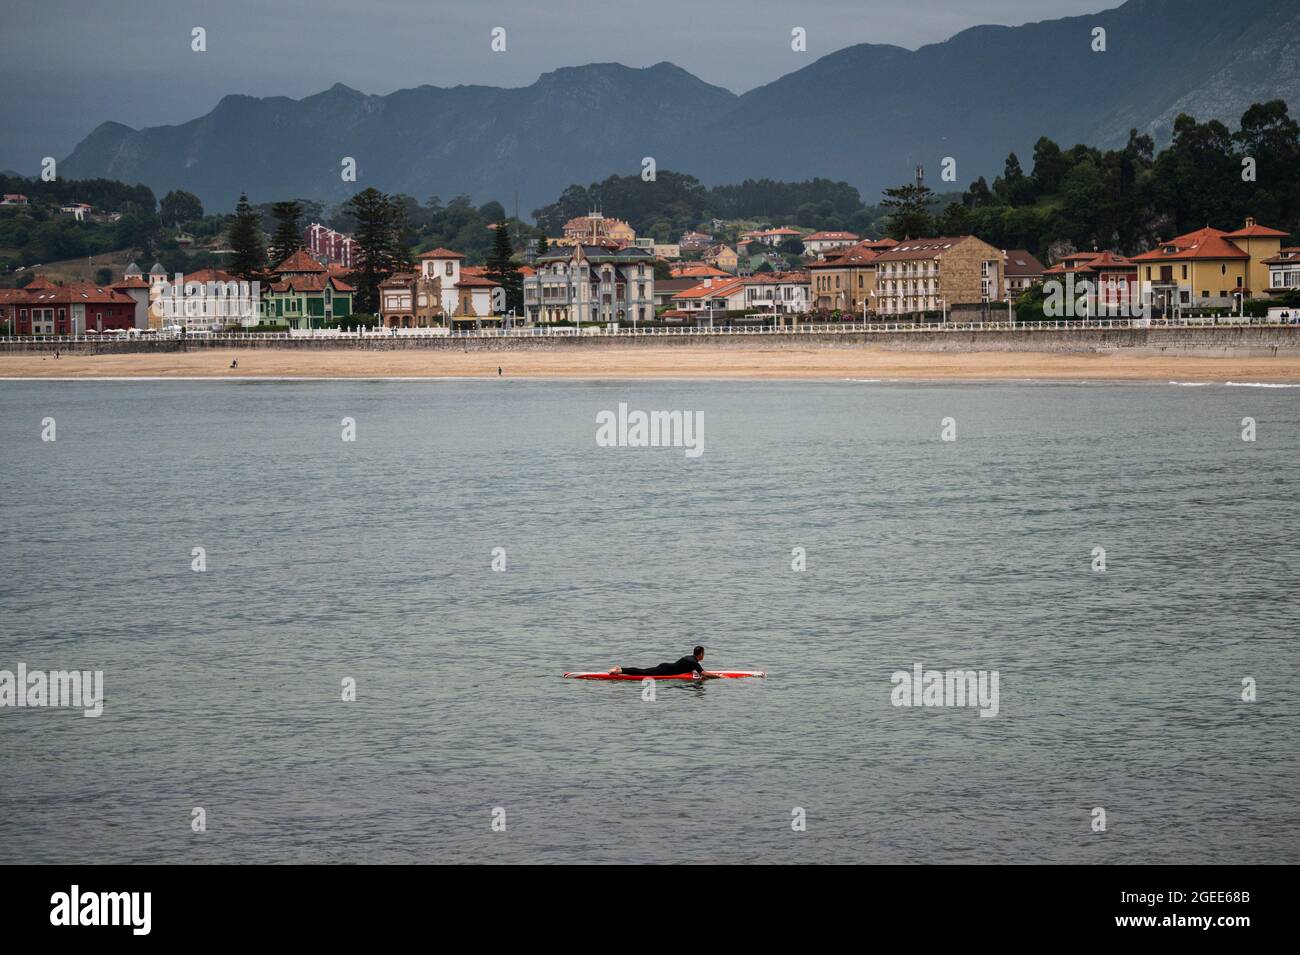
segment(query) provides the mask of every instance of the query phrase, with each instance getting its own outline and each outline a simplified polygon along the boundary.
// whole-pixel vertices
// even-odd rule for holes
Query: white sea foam
[[[1242,387],[1275,388],[1284,389],[1293,388],[1300,388],[1300,384],[1276,383],[1234,382],[1229,381],[1224,384],[1228,387]]]
[[[1199,387],[1208,386],[1211,382],[1191,382],[1169,381],[1168,383],[1171,385],[1186,387]]]

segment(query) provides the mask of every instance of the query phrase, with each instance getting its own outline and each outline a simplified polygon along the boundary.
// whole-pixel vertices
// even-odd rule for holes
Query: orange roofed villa
[[[1208,227],[1160,242],[1151,250],[1132,257],[1131,261],[1137,266],[1137,281],[1150,284],[1153,301],[1160,308],[1201,307],[1235,307],[1246,299],[1285,289],[1273,287],[1270,272],[1277,263],[1287,233],[1257,224],[1253,218],[1247,218],[1242,228],[1230,232]]]
[[[501,317],[494,315],[493,291],[501,285],[485,276],[482,269],[462,265],[463,255],[445,248],[438,248],[419,254],[419,271],[395,273],[379,285],[381,324],[390,328],[479,327],[484,324],[501,322]]]

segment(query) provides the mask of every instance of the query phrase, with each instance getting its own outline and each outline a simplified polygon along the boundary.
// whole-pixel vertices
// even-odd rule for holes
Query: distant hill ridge
[[[210,113],[184,124],[135,130],[112,121],[101,124],[60,164],[60,174],[75,178],[105,177],[148,184],[159,196],[176,187],[194,192],[212,209],[230,209],[242,189],[254,203],[292,195],[339,202],[367,185],[419,198],[467,193],[477,202],[518,198],[525,215],[571,184],[640,172],[642,156],[654,156],[658,167],[690,173],[709,184],[761,177],[796,181],[820,176],[852,183],[870,203],[881,189],[909,178],[918,163],[936,183],[943,156],[957,159],[957,186],[998,173],[1008,152],[1016,151],[1025,162],[1038,136],[1105,147],[1123,144],[1132,126],[1164,140],[1178,112],[1234,124],[1252,102],[1278,98],[1300,104],[1300,0],[1130,0],[1114,10],[1012,27],[979,26],[915,51],[863,43],[833,53],[740,97],[667,62],[639,70],[610,62],[558,69],[521,88],[422,86],[373,97],[340,84],[306,98],[226,96]],[[343,182],[340,163],[348,155],[358,162],[358,183]],[[1106,30],[1106,52],[1092,51],[1093,28]]]

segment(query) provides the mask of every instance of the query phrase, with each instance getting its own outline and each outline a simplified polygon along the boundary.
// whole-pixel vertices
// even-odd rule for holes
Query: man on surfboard
[[[649,677],[658,676],[669,676],[685,674],[691,674],[696,678],[707,678],[712,675],[704,671],[701,665],[705,652],[703,646],[695,646],[692,656],[686,656],[673,663],[664,662],[653,668],[640,668],[615,666],[608,672],[612,675],[641,676]]]

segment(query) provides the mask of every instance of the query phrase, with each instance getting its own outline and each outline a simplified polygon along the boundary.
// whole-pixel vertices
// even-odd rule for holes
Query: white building
[[[744,308],[755,313],[769,312],[775,315],[795,315],[811,310],[811,286],[809,272],[784,272],[756,273],[744,281]]]
[[[860,241],[860,237],[853,233],[844,231],[818,231],[806,237],[803,242],[806,251],[819,255],[833,249],[844,248],[855,244]]]
[[[524,277],[524,313],[529,321],[547,323],[563,321],[578,323],[636,323],[654,319],[654,252],[637,247],[616,248],[600,245],[580,244],[536,258],[536,274]]]

